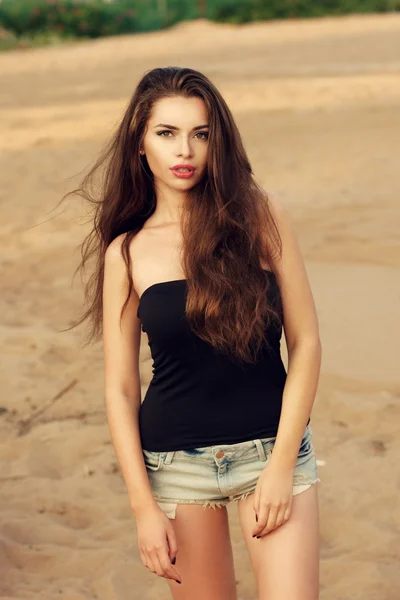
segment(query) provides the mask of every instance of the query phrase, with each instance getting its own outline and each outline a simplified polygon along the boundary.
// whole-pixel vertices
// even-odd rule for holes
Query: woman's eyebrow
[[[161,123],[153,127],[166,127],[170,129],[177,130],[179,130],[179,128],[175,126]],[[208,125],[207,124],[203,125],[197,126],[193,128],[194,132],[196,130],[207,128],[208,128]]]

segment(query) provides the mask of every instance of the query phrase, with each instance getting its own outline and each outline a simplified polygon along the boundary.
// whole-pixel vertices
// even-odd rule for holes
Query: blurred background
[[[0,25],[2,29],[0,40],[0,48],[25,47],[47,44],[52,44],[69,39],[96,38],[106,36],[160,30],[182,21],[203,18],[222,23],[240,24],[261,20],[321,17],[327,15],[342,15],[358,13],[388,13],[400,10],[400,0],[148,0],[0,0]]]
[[[1,251],[0,472],[1,498],[0,543],[0,598],[168,600],[167,583],[143,567],[136,544],[135,522],[111,442],[105,415],[102,342],[83,347],[84,327],[60,334],[82,311],[83,293],[81,280],[72,276],[80,260],[79,247],[91,225],[87,204],[76,195],[57,207],[62,196],[76,187],[120,121],[135,86],[146,70],[159,66],[188,66],[204,72],[220,89],[235,116],[258,183],[284,200],[291,214],[305,260],[318,312],[323,352],[320,383],[311,419],[320,477],[321,567],[321,600],[396,600],[400,595],[398,477],[400,394],[399,366],[400,231],[399,202],[400,2],[393,0],[247,0],[117,0],[113,2],[58,0],[0,0],[0,219]],[[228,506],[239,600],[256,600],[256,588],[234,505]],[[144,333],[141,348],[142,399],[151,377],[151,361]],[[286,344],[282,338],[282,354],[287,365]]]

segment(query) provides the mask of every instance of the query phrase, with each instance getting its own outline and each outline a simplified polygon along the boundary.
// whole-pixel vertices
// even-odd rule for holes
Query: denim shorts
[[[232,501],[243,499],[255,490],[258,479],[270,459],[276,437],[268,437],[232,444],[221,444],[193,449],[161,452],[142,450],[148,476],[153,495],[158,505],[172,520],[176,517],[176,504],[200,504],[206,507],[221,507]],[[299,450],[293,480],[293,495],[300,493],[319,481],[315,451],[312,441],[312,430],[308,423]]]

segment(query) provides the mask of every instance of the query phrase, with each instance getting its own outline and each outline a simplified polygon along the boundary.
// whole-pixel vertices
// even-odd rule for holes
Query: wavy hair
[[[154,180],[145,155],[140,155],[139,151],[153,105],[161,98],[177,96],[202,98],[206,106],[209,125],[209,140],[205,175],[188,193],[182,210],[181,229],[183,242],[182,265],[187,283],[186,318],[193,332],[216,349],[241,361],[254,363],[261,346],[268,345],[266,328],[274,324],[282,326],[282,314],[276,301],[276,288],[260,266],[263,258],[272,269],[276,256],[281,256],[282,242],[270,210],[268,194],[256,183],[235,121],[222,95],[208,78],[200,72],[189,68],[167,67],[148,70],[139,82],[119,125],[94,165],[78,187],[64,196],[77,193],[90,202],[94,208],[93,228],[80,246],[81,262],[75,272],[84,271],[89,259],[94,260],[94,269],[83,290],[88,307],[67,331],[89,319],[91,326],[87,343],[102,336],[104,260],[107,247],[118,236],[124,233],[121,252],[127,268],[128,293],[121,312],[121,319],[134,288],[131,271],[130,242],[156,208]],[[97,196],[93,191],[93,179],[101,170],[102,180]]]

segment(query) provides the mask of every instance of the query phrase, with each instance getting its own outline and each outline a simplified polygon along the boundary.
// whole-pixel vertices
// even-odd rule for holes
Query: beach
[[[236,26],[202,21],[182,23],[169,30],[1,54],[0,137],[1,331],[0,473],[1,495],[0,546],[0,599],[169,600],[167,582],[144,568],[137,547],[135,521],[111,441],[105,411],[102,341],[83,348],[84,327],[61,333],[82,313],[83,291],[79,276],[72,277],[80,259],[79,246],[90,229],[85,202],[76,195],[57,207],[62,196],[80,183],[83,174],[95,161],[122,116],[134,88],[145,71],[158,66],[188,66],[204,72],[217,85],[234,114],[258,183],[284,200],[290,212],[306,264],[318,314],[322,347],[321,376],[310,421],[319,470],[320,533],[321,537],[320,600],[398,600],[400,592],[400,529],[398,460],[400,453],[400,377],[399,373],[400,223],[399,193],[400,13],[267,22]],[[234,504],[228,506],[239,600],[257,600],[256,587]],[[140,361],[143,398],[151,377],[151,361],[146,334],[142,334]],[[285,338],[281,352],[287,366]]]

